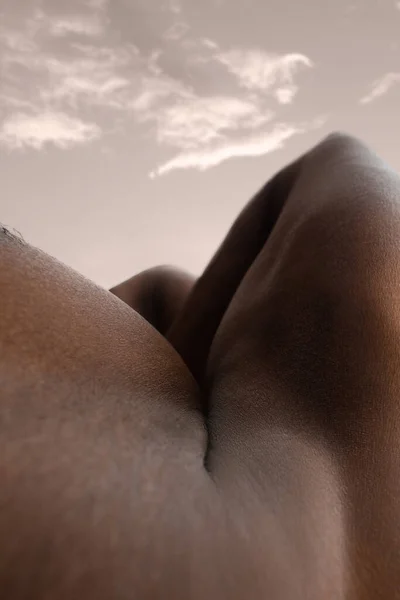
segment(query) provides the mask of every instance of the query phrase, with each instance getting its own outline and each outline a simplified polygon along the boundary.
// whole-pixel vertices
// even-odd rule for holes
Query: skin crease
[[[399,412],[400,356],[400,178],[358,140],[335,133],[279,173],[245,207],[200,279],[169,267],[150,269],[107,292],[37,249],[4,234],[0,238],[0,593],[9,600],[47,600],[176,599],[367,600],[400,598],[400,416]]]

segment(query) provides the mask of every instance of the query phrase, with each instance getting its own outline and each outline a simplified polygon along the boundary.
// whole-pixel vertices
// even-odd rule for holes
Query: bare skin
[[[146,271],[107,292],[40,251],[3,234],[0,243],[0,595],[10,600],[230,599],[313,600],[368,600],[400,598],[400,341],[400,179],[366,147],[348,136],[334,135],[282,171],[246,206],[202,276],[196,281],[189,275],[166,267]]]
[[[152,268],[138,274],[109,290],[140,314],[164,336],[178,317],[195,282],[195,277],[171,266],[166,265]]]

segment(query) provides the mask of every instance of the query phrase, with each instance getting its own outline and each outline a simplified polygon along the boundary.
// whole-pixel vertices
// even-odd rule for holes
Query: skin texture
[[[166,265],[152,268],[135,275],[126,281],[110,289],[112,293],[122,300],[146,319],[158,331],[165,336],[182,309],[195,281],[193,276],[181,270]]]
[[[107,292],[47,255],[3,233],[0,244],[0,593],[9,600],[214,599],[329,600],[400,599],[400,178],[358,140],[336,133],[277,174],[245,207],[200,279],[167,267],[150,269]]]

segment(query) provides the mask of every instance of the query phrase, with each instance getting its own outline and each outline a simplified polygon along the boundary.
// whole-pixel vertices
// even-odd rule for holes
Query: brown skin
[[[195,282],[195,278],[184,271],[166,265],[148,269],[113,287],[110,291],[136,311],[164,336],[180,312]]]
[[[0,245],[0,594],[9,600],[156,600],[160,599],[273,600],[371,600],[400,598],[400,317],[400,179],[357,140],[335,134],[277,175],[244,209],[202,277],[195,281],[188,275],[162,268],[145,272],[107,292],[36,249],[5,236]]]

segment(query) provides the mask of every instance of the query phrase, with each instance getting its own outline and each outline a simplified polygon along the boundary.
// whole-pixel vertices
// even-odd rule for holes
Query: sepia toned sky
[[[227,0],[0,0],[0,222],[21,232],[24,238],[107,288],[145,268],[167,262],[199,274],[244,204],[276,171],[335,129],[359,135],[396,169],[400,170],[400,3],[395,0],[335,1]]]

